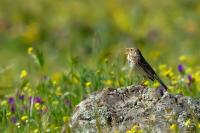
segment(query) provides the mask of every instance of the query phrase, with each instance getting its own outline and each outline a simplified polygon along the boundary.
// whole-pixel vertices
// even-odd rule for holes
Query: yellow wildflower
[[[170,78],[172,78],[174,74],[172,71],[172,68],[168,68],[170,69],[166,69],[163,73],[164,75]]]
[[[62,77],[61,73],[57,73],[59,72],[55,73],[54,73],[51,78],[54,85],[57,85],[60,81]]]
[[[127,133],[142,133],[142,130],[138,129],[141,128],[137,125],[134,125],[131,129],[126,132]]]
[[[184,62],[188,59],[187,58],[185,55],[182,55],[179,57],[179,61]]]
[[[153,83],[153,87],[155,88],[159,87],[160,83],[159,85],[159,81],[158,83],[157,81]]]
[[[92,83],[91,82],[87,82],[86,81],[85,86],[89,88],[90,86],[91,88]]]
[[[36,110],[40,110],[41,108],[41,104],[39,103],[35,103],[34,106]]]
[[[24,116],[22,116],[21,119],[23,121],[27,121],[28,120],[28,116],[26,115]]]
[[[145,86],[147,86],[151,83],[147,80],[145,80],[144,83]]]
[[[171,82],[173,86],[174,85],[178,84],[178,80],[177,79],[173,79]]]
[[[30,88],[27,90],[28,94],[27,92],[28,96],[32,96],[34,93],[34,91]]]
[[[173,90],[175,88],[171,85],[169,85],[168,88],[169,90]]]
[[[47,109],[47,106],[43,105],[42,105],[41,109],[44,111],[48,110]]]
[[[7,112],[6,115],[8,118],[11,114],[11,112]]]
[[[108,85],[112,85],[112,80],[106,80],[105,79],[104,84],[110,86]]]
[[[176,88],[176,92],[179,94],[181,94],[183,90],[182,88]]]
[[[200,71],[197,72],[193,75],[195,76],[193,76],[196,82],[200,82]]]
[[[30,55],[34,54],[33,53],[33,49],[34,48],[30,47],[27,49],[27,53]]]
[[[119,131],[117,129],[113,132],[115,133],[119,133]]]
[[[198,127],[200,130],[200,124],[199,122]]]
[[[3,106],[5,106],[9,103],[5,100],[3,100],[0,105]]]
[[[176,130],[177,129],[177,125],[176,124],[172,124],[170,127],[170,130]]]
[[[119,133],[119,131],[117,130],[115,130],[114,133]]]
[[[121,78],[115,82],[115,85],[118,87],[123,86],[124,80],[121,76]]]
[[[165,64],[161,64],[160,66],[159,64],[159,69],[162,71],[166,69],[167,69],[167,65]]]
[[[56,92],[54,93],[58,96],[61,96],[62,95],[61,88],[60,86],[56,88]]]
[[[188,126],[191,124],[191,120],[189,118],[185,123],[185,124],[183,125]]]
[[[186,73],[191,73],[192,72],[192,68],[191,67],[187,67],[189,68],[186,68]]]
[[[32,132],[37,133],[38,133],[38,131],[40,130],[36,129]]]
[[[24,91],[27,91],[30,87],[30,83],[29,82],[27,83],[26,84],[23,88]]]
[[[26,70],[22,70],[20,76],[21,79],[26,78],[28,74]]]
[[[57,81],[52,81],[53,85],[56,86],[58,84]]]
[[[180,75],[179,75],[174,79],[179,81],[182,80],[182,76]]]
[[[65,123],[69,121],[69,117],[68,116],[64,116],[63,119],[64,124]]]

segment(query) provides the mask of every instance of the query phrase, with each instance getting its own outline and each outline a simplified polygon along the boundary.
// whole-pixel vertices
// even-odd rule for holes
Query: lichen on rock
[[[144,132],[167,133],[173,130],[173,125],[177,126],[177,130],[181,132],[194,132],[198,130],[196,126],[200,119],[200,100],[194,99],[181,95],[173,95],[166,92],[163,95],[158,89],[148,88],[140,85],[138,86],[130,86],[122,88],[106,88],[101,91],[95,93],[90,95],[84,100],[78,104],[75,110],[71,119],[71,127],[73,132],[93,133],[100,132],[125,132],[129,130],[136,125],[140,129]]]

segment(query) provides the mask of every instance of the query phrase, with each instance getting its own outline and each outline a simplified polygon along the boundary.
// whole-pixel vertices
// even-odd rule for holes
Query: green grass
[[[106,87],[121,87],[139,83],[141,81],[134,74],[130,74],[124,53],[125,47],[139,47],[148,61],[156,70],[160,76],[169,87],[170,92],[176,94],[181,93],[195,98],[199,98],[200,94],[199,39],[199,26],[200,2],[196,0],[192,1],[182,0],[162,2],[158,0],[152,1],[143,0],[139,1],[129,1],[125,2],[120,0],[114,1],[106,1],[108,0],[96,1],[88,0],[84,2],[71,0],[55,2],[51,0],[47,1],[39,0],[28,2],[24,0],[17,0],[15,5],[12,0],[2,1],[0,3],[0,104],[0,132],[60,132],[64,125],[68,125],[70,117],[76,105],[88,95],[96,91]],[[184,65],[184,72],[179,72],[177,68],[179,64]],[[30,97],[41,99],[43,101],[31,102]],[[20,78],[21,70],[25,70],[27,74]],[[29,47],[33,48],[32,54],[26,52]],[[192,75],[193,81],[188,81],[188,75]],[[149,87],[156,87],[156,83],[150,83]],[[23,100],[19,100],[19,95],[25,96]],[[187,59],[178,59],[183,55]]]

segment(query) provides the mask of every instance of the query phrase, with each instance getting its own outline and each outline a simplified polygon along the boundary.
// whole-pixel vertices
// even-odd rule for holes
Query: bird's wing
[[[137,62],[140,67],[141,70],[142,68],[144,72],[148,74],[146,76],[153,81],[154,81],[154,80],[159,78],[153,69],[150,65],[145,59],[142,55],[140,55],[138,61]]]
[[[169,89],[167,87],[163,82],[158,76],[150,65],[145,59],[142,55],[140,51],[139,52],[140,55],[139,58],[137,62],[139,66],[143,66],[144,67],[140,67],[138,68],[143,69],[144,72],[148,74],[146,76],[153,81],[156,80],[165,88],[165,90]]]

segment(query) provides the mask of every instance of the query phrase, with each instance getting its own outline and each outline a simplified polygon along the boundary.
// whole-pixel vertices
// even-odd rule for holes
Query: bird
[[[149,63],[146,61],[141,52],[138,48],[126,48],[126,51],[128,63],[132,70],[133,70],[144,77],[145,78],[147,78],[151,80],[152,81],[158,81],[165,90],[166,92],[168,88],[164,83],[159,77]]]

